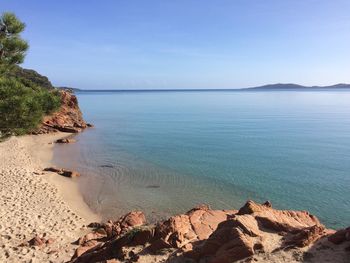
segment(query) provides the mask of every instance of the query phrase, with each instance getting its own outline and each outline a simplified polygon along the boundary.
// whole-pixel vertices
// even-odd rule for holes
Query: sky
[[[9,11],[13,12],[27,25],[23,37],[31,44],[23,67],[34,69],[46,76],[57,86],[66,86],[84,89],[147,89],[202,88],[242,88],[274,83],[295,83],[305,85],[329,85],[337,83],[350,83],[350,0],[174,0],[62,0],[58,1],[36,0],[0,0],[0,12]]]

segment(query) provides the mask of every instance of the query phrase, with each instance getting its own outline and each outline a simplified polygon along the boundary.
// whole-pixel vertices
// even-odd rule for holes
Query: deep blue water
[[[269,199],[276,208],[307,210],[319,217],[327,226],[336,228],[349,225],[350,219],[350,91],[324,91],[290,91],[182,92],[128,92],[78,93],[78,99],[86,120],[96,126],[78,135],[76,144],[57,146],[55,150],[55,162],[59,165],[76,169],[84,174],[79,180],[82,193],[91,207],[106,218],[116,217],[132,209],[142,209],[152,218],[165,217],[176,212],[184,212],[198,203],[208,203],[214,208],[240,208],[248,198],[261,202]]]

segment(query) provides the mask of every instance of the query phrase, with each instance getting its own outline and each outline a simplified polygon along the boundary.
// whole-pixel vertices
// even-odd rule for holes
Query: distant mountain
[[[258,90],[256,89],[263,90],[281,90],[300,89],[350,89],[350,84],[337,84],[329,86],[305,86],[294,84],[271,84],[262,86],[247,88],[244,90]]]
[[[338,84],[327,86],[304,86],[296,84],[282,84],[271,84],[262,86],[246,88],[236,89],[238,88],[232,89],[219,88],[215,89],[211,88],[205,89],[197,89],[193,88],[183,89],[98,89],[100,90],[92,89],[80,89],[65,87],[59,87],[59,89],[69,90],[75,92],[206,92],[229,91],[239,91],[262,90],[267,90],[265,91],[274,90],[305,90],[316,89],[320,90],[333,89],[350,89],[350,84]]]
[[[56,87],[56,88],[67,91],[73,92],[73,93],[77,91],[81,91],[81,89],[74,88],[70,87]]]

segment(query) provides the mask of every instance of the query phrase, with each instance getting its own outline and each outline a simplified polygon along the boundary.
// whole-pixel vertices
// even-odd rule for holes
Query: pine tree
[[[20,34],[25,28],[25,24],[18,19],[13,13],[6,12],[1,15],[0,20],[0,73],[2,74],[7,71],[11,69],[11,67],[15,65],[20,64],[24,61],[25,54],[29,46],[27,42],[21,38]]]

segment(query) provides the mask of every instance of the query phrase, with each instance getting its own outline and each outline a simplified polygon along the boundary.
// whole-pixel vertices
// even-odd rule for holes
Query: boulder
[[[250,214],[254,216],[260,226],[276,232],[291,232],[296,231],[316,225],[319,226],[323,226],[316,217],[310,214],[306,211],[279,210],[273,209],[269,202],[262,204],[258,204],[252,201],[249,201],[239,210],[238,215]]]
[[[133,230],[130,230],[134,232],[132,234],[131,232],[130,240],[131,238],[130,244],[131,246],[144,245],[149,242],[153,239],[155,233],[155,229],[151,227],[146,227],[148,228],[141,228]]]
[[[349,228],[339,230],[333,234],[328,237],[328,240],[334,244],[340,244],[346,241],[350,241],[350,227],[347,227]]]
[[[217,228],[218,224],[226,220],[230,216],[234,215],[238,211],[234,210],[229,211],[219,210],[212,210],[207,206],[201,206],[187,212],[191,226],[195,234],[199,240],[207,239],[213,231]]]
[[[146,219],[145,214],[141,211],[133,211],[128,213],[122,217],[117,221],[113,224],[119,224],[121,227],[122,228],[132,227],[144,225],[146,223]]]
[[[189,211],[185,214],[171,217],[167,220],[159,223],[156,227],[155,232],[155,239],[152,243],[150,249],[154,251],[164,248],[171,247],[176,248],[180,248],[191,242],[207,239],[213,232],[217,228],[218,224],[226,220],[229,216],[233,216],[238,211],[234,210],[211,210],[207,205],[201,205]]]
[[[258,212],[266,211],[268,208],[272,208],[271,202],[267,201],[263,204],[258,204],[251,200],[250,200],[246,202],[246,203],[243,207],[239,209],[238,214],[238,215],[251,214]]]
[[[64,144],[67,143],[72,143],[77,142],[73,139],[63,138],[65,139],[59,139],[54,142],[57,143]]]
[[[189,257],[197,261],[205,261],[211,263],[229,263],[249,257],[254,254],[254,243],[252,238],[244,234],[238,227],[234,227],[233,222],[229,220],[220,224],[216,231],[200,246],[196,248],[192,251],[185,253],[185,256]]]

